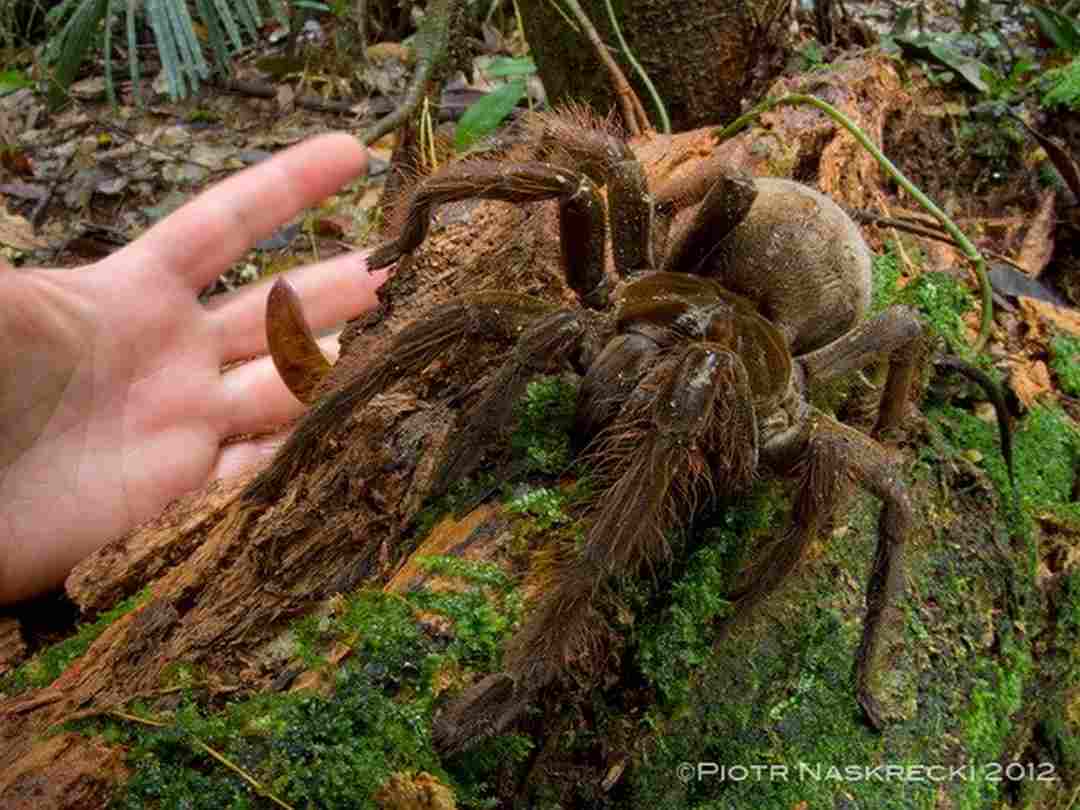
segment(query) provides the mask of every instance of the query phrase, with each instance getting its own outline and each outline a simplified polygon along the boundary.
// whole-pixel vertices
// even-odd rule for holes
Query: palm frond
[[[232,55],[257,35],[264,19],[257,0],[193,0],[196,15],[207,28],[209,48],[199,40],[187,0],[88,0],[63,0],[48,16],[49,23],[59,32],[50,42],[45,55],[55,66],[51,91],[54,103],[61,101],[94,43],[102,46],[104,51],[106,86],[110,101],[115,102],[115,80],[112,63],[113,28],[123,8],[126,15],[126,41],[130,76],[138,92],[141,74],[137,37],[139,14],[143,13],[153,33],[171,98],[178,99],[196,91],[200,82],[208,79],[213,70],[230,73]],[[287,24],[288,16],[282,0],[267,0],[275,19]]]

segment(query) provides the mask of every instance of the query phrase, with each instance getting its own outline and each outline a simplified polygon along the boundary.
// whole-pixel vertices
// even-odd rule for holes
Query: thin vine
[[[610,23],[624,55],[643,83],[656,106],[661,128],[662,134],[671,134],[671,125],[667,110],[660,95],[648,74],[633,53],[623,35],[612,5],[611,0],[605,0],[605,4]]]

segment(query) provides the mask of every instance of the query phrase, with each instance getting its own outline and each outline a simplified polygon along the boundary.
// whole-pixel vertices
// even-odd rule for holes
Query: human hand
[[[227,437],[270,430],[297,416],[304,407],[288,392],[265,353],[264,311],[269,282],[241,289],[201,305],[197,293],[279,225],[366,170],[366,152],[353,137],[337,134],[314,138],[225,181],[196,198],[125,248],[89,267],[67,270],[16,270],[0,261],[0,536],[0,605],[55,588],[79,559],[161,511],[171,500],[216,478],[238,474],[271,455],[281,439],[221,444]],[[324,329],[375,306],[374,291],[385,275],[367,273],[360,255],[347,254],[289,274],[314,330]],[[221,371],[221,366],[256,355],[263,356]],[[328,339],[323,347],[332,353],[337,341]]]

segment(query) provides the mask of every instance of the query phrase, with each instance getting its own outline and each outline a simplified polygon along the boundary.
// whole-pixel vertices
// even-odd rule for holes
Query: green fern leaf
[[[1047,107],[1062,105],[1074,110],[1080,110],[1080,58],[1075,58],[1072,62],[1060,68],[1048,71],[1043,78],[1044,83],[1050,87],[1042,99],[1042,106]]]

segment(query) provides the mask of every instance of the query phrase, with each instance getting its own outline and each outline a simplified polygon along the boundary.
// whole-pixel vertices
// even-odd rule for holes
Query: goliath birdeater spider
[[[878,541],[866,590],[866,615],[854,665],[856,698],[870,724],[880,728],[883,714],[869,684],[886,614],[902,590],[901,552],[912,527],[912,507],[895,463],[875,440],[809,405],[812,390],[886,357],[888,364],[874,435],[900,424],[913,385],[922,331],[915,312],[896,305],[866,321],[871,289],[871,257],[854,223],[830,199],[794,181],[735,177],[712,160],[690,178],[649,189],[643,169],[627,145],[606,126],[579,115],[540,115],[533,122],[533,161],[464,159],[417,183],[399,236],[371,253],[368,268],[386,267],[422,244],[435,206],[474,197],[517,204],[558,200],[563,273],[580,304],[567,308],[511,292],[484,291],[457,297],[397,332],[385,353],[315,404],[274,461],[244,492],[248,501],[274,498],[299,466],[307,446],[402,377],[419,373],[455,347],[476,339],[503,341],[509,350],[475,403],[464,411],[446,444],[429,494],[437,494],[477,469],[488,446],[511,427],[515,404],[535,376],[570,366],[582,375],[575,428],[596,485],[584,513],[586,528],[581,548],[541,554],[544,588],[506,651],[505,670],[473,686],[440,717],[435,736],[448,751],[509,725],[537,691],[568,669],[595,667],[595,638],[603,620],[593,600],[602,582],[654,569],[671,554],[665,533],[685,523],[707,495],[739,493],[763,470],[798,480],[789,525],[732,595],[740,612],[757,604],[785,581],[819,531],[831,521],[848,480],[861,485],[882,501]],[[271,350],[290,388],[304,400],[325,368],[287,285],[277,285],[270,298]],[[606,267],[606,240],[610,231],[613,272]]]

